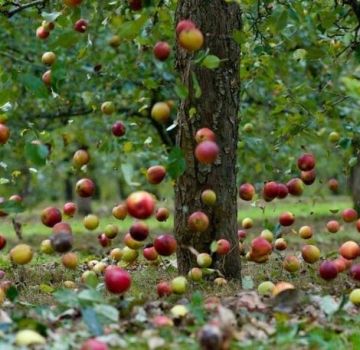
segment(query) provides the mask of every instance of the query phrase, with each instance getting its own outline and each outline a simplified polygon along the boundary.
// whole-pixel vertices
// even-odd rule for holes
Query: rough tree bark
[[[175,235],[179,243],[177,253],[179,272],[183,274],[187,273],[191,267],[196,266],[195,257],[187,247],[191,246],[199,252],[208,252],[212,241],[219,238],[226,238],[231,242],[233,248],[230,254],[215,263],[225,276],[231,278],[240,278],[240,255],[238,250],[237,227],[236,153],[238,138],[238,123],[240,80],[239,74],[240,54],[240,49],[238,45],[233,39],[233,31],[241,29],[241,13],[238,5],[225,2],[224,0],[179,0],[176,15],[177,22],[182,19],[191,19],[203,33],[205,40],[204,47],[208,49],[210,53],[219,57],[222,61],[220,67],[214,70],[207,69],[190,61],[194,57],[178,47],[176,64],[183,83],[189,90],[188,98],[180,103],[178,114],[178,120],[177,145],[184,151],[186,163],[186,171],[177,181],[175,189]],[[221,150],[220,156],[214,165],[206,166],[199,164],[194,157],[195,141],[194,136],[197,130],[202,127],[207,127],[213,130],[217,136],[217,142]],[[192,233],[187,228],[187,220],[189,215],[196,210],[201,210],[208,214],[210,221],[209,229],[203,233]],[[202,190],[212,188],[217,193],[217,202],[214,208],[205,207],[201,202],[200,197]],[[195,75],[201,89],[201,96],[196,99],[193,74]],[[190,118],[189,111],[192,107],[196,109],[196,114]]]
[[[349,187],[353,201],[354,209],[356,209],[360,215],[360,139],[354,138],[353,141],[353,153],[356,158],[357,156],[357,164],[351,169],[351,173],[349,181]]]

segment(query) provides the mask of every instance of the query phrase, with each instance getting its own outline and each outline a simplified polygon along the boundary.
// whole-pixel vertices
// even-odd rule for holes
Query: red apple
[[[158,258],[158,253],[152,244],[148,244],[143,250],[143,255],[146,260],[151,261],[156,261]]]
[[[335,220],[330,220],[332,221],[329,221],[326,225],[327,230],[331,233],[335,233],[339,231],[340,230],[340,226],[339,222]]]
[[[255,257],[262,257],[267,255],[271,253],[272,249],[272,248],[271,244],[264,238],[262,237],[258,237],[254,239],[253,239],[251,243],[251,247],[252,255]]]
[[[68,6],[73,7],[79,6],[82,2],[82,0],[64,0],[64,4]]]
[[[312,264],[319,260],[321,255],[320,251],[317,246],[311,245],[306,245],[301,248],[302,257],[305,262]]]
[[[95,190],[95,186],[94,182],[90,179],[87,178],[83,178],[76,183],[76,193],[81,197],[90,197],[94,194]]]
[[[48,207],[44,209],[41,214],[41,220],[44,225],[49,227],[53,227],[54,225],[58,223],[62,220],[62,216],[60,210],[54,207]]]
[[[263,189],[262,193],[263,197],[266,201],[270,201],[277,197],[278,195],[278,185],[276,182],[272,181],[265,183]]]
[[[111,239],[106,236],[105,233],[100,233],[102,234],[98,235],[98,241],[101,246],[105,248],[106,247],[110,246],[111,244]]]
[[[255,194],[255,189],[253,185],[249,183],[245,183],[241,185],[239,189],[239,197],[243,200],[247,201],[251,201],[253,198]]]
[[[108,346],[103,342],[95,339],[89,339],[83,343],[81,349],[79,350],[108,350]]]
[[[131,277],[129,273],[127,271],[116,266],[110,266],[105,269],[104,279],[105,285],[108,291],[114,294],[120,294],[125,292],[130,288],[131,284]]]
[[[155,238],[154,243],[154,247],[160,256],[169,256],[171,255],[176,251],[177,245],[176,239],[171,235],[167,234],[163,234]]]
[[[295,219],[295,217],[293,213],[289,212],[283,212],[279,217],[279,221],[280,225],[285,226],[290,226],[294,223]]]
[[[146,175],[147,179],[150,184],[158,184],[162,182],[166,175],[166,169],[162,166],[159,165],[148,168]]]
[[[247,232],[244,230],[238,230],[237,235],[238,235],[238,239],[242,242],[244,241],[247,235]]]
[[[139,192],[134,192],[128,196],[126,202],[128,213],[132,216],[138,219],[145,219],[149,217],[153,214],[155,207],[155,200],[153,196],[149,193],[145,191],[137,191]]]
[[[355,221],[358,217],[358,214],[356,210],[352,208],[348,208],[344,210],[343,209],[342,216],[343,220],[348,223]]]
[[[356,228],[359,233],[360,231],[360,219],[358,219],[356,223]]]
[[[313,184],[316,178],[316,170],[314,169],[307,171],[301,171],[300,177],[303,182],[305,185],[309,185]]]
[[[290,194],[294,196],[298,196],[302,195],[304,187],[303,181],[299,178],[293,178],[287,183],[287,187]]]
[[[0,250],[1,250],[5,247],[7,242],[5,237],[3,237],[5,236],[0,234]]]
[[[281,199],[286,198],[289,192],[287,186],[285,184],[279,183],[277,185],[277,189],[278,193],[277,194],[277,198]]]
[[[161,42],[157,42],[153,50],[154,55],[158,60],[163,61],[164,61],[169,57],[171,49],[168,43],[167,42],[159,41]]]
[[[143,5],[142,4],[142,0],[128,0],[129,6],[133,11],[137,11],[141,10]]]
[[[195,140],[198,144],[205,141],[209,141],[216,142],[216,136],[214,132],[211,129],[207,128],[202,128],[198,130],[195,135]]]
[[[337,180],[335,179],[330,179],[328,182],[328,187],[333,193],[337,193],[339,188],[339,184]]]
[[[225,255],[229,253],[231,249],[231,245],[229,241],[225,239],[219,239],[217,242],[217,244],[216,253],[220,255]]]
[[[319,271],[320,277],[324,279],[325,280],[331,280],[336,278],[338,273],[338,271],[335,263],[331,261],[325,261],[323,262],[322,262],[319,268]]]
[[[340,255],[346,259],[351,260],[356,259],[360,254],[360,247],[356,242],[352,241],[347,241],[340,246],[339,251]]]
[[[350,269],[350,276],[355,280],[360,282],[360,264],[354,264],[356,265],[352,265],[352,267]]]
[[[84,19],[79,19],[79,20],[75,22],[74,27],[75,31],[82,33],[86,32],[88,25],[88,21]]]
[[[147,224],[141,221],[136,221],[138,222],[133,223],[131,227],[130,228],[129,232],[132,238],[137,241],[145,241],[149,234],[149,228]]]
[[[287,243],[285,239],[283,238],[277,238],[274,243],[274,245],[275,249],[280,251],[288,249],[287,248]]]
[[[283,266],[285,270],[291,273],[297,272],[300,269],[301,265],[300,261],[296,256],[290,255],[288,256],[286,256],[283,261]]]
[[[73,217],[75,214],[77,210],[77,205],[75,203],[71,202],[68,202],[64,204],[63,209],[64,214],[70,217]]]
[[[50,86],[51,84],[52,79],[51,70],[47,70],[42,76],[42,80],[44,84]]]
[[[125,135],[126,130],[125,125],[120,121],[116,121],[112,126],[112,134],[117,137],[121,137],[121,136]]]
[[[299,157],[297,162],[298,166],[299,169],[303,171],[308,171],[312,170],[315,166],[315,158],[312,154],[308,153],[305,153]]]
[[[211,141],[204,141],[202,142],[196,146],[195,151],[195,156],[198,161],[203,164],[213,164],[216,160],[218,156],[220,151],[218,146],[215,142]]]
[[[2,124],[0,124],[0,144],[6,144],[10,136],[10,130],[6,125]]]
[[[57,222],[52,228],[52,232],[55,234],[63,232],[71,234],[72,233],[72,229],[69,223],[65,222]]]
[[[165,221],[168,219],[170,214],[168,209],[166,208],[158,208],[155,213],[155,215],[156,219],[160,222],[164,222]]]
[[[46,39],[50,34],[51,33],[42,26],[41,26],[37,28],[36,32],[36,36],[40,39]]]
[[[188,30],[196,28],[196,25],[190,20],[183,20],[179,21],[176,27],[176,34],[178,35],[184,30]]]
[[[165,282],[159,282],[157,285],[157,292],[159,297],[167,296],[171,294],[172,293],[172,289],[170,283],[163,281]]]
[[[191,231],[196,232],[202,232],[206,231],[209,225],[209,221],[208,216],[204,213],[200,211],[196,211],[189,216],[188,221],[188,226]]]
[[[115,218],[119,220],[123,220],[126,218],[127,214],[127,207],[125,203],[120,203],[112,209],[112,214]]]

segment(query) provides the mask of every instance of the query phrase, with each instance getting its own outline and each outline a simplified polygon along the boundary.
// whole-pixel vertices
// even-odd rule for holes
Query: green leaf
[[[0,210],[8,214],[13,213],[20,213],[24,211],[25,209],[25,207],[23,203],[17,201],[9,200],[1,203],[0,204]]]
[[[183,100],[187,98],[189,93],[187,87],[181,83],[177,83],[174,88],[175,92],[179,98]]]
[[[95,305],[95,307],[94,308],[98,316],[114,323],[118,322],[119,320],[119,311],[114,307],[110,305],[104,304],[98,304],[100,305]]]
[[[94,289],[85,289],[78,294],[78,298],[80,301],[84,301],[86,303],[90,302],[99,303],[103,302],[103,297],[100,292]]]
[[[136,20],[128,21],[122,24],[122,25],[118,33],[119,36],[124,39],[128,39],[131,40],[136,38],[140,33],[142,29],[142,28],[148,19],[148,17],[144,14]]]
[[[77,294],[75,291],[68,289],[62,289],[55,291],[53,294],[53,296],[58,303],[69,308],[74,307],[78,307],[79,305]]]
[[[196,76],[194,72],[192,72],[192,75],[193,87],[195,91],[195,98],[197,98],[201,97],[202,92],[198,81]]]
[[[6,297],[12,302],[14,302],[18,296],[19,293],[18,292],[15,286],[9,286],[11,287],[6,290]]]
[[[53,293],[55,289],[51,286],[47,284],[42,283],[42,284],[39,285],[39,289],[43,292],[49,294]]]
[[[38,166],[41,166],[46,164],[46,159],[49,153],[48,147],[46,145],[34,143],[27,143],[25,146],[24,152],[27,159],[28,159],[33,163]]]
[[[81,310],[84,323],[86,324],[91,334],[95,336],[99,336],[103,334],[103,330],[102,326],[94,309],[95,308],[90,307]]]
[[[186,164],[183,151],[178,147],[174,147],[169,154],[167,162],[167,171],[171,177],[172,179],[176,179],[183,174],[186,168]]]
[[[121,170],[124,176],[124,179],[126,183],[130,186],[138,186],[141,184],[137,182],[134,182],[132,179],[135,173],[133,165],[130,163],[126,163],[128,164],[121,164]]]
[[[219,67],[221,61],[217,56],[213,55],[209,55],[205,57],[205,58],[202,62],[202,66],[204,66],[209,69],[214,69]]]
[[[41,14],[44,19],[45,20],[49,22],[54,22],[58,17],[62,15],[62,12],[52,12],[50,13],[43,11],[42,14]]]
[[[37,97],[41,98],[45,98],[49,96],[49,93],[46,87],[40,78],[31,74],[24,74],[19,77],[19,80],[28,91],[33,94]]]

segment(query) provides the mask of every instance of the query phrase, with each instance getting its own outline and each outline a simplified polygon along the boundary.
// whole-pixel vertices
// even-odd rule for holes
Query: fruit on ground
[[[145,222],[139,221],[136,222],[131,225],[129,232],[131,236],[134,240],[141,241],[145,241],[149,234],[149,229],[148,225]]]
[[[294,285],[293,285],[290,283],[281,281],[281,282],[276,283],[276,284],[272,291],[272,296],[274,297],[278,295],[286,290],[293,289],[295,289]]]
[[[146,260],[151,261],[156,261],[158,258],[158,252],[157,252],[152,244],[148,245],[143,249],[143,255]]]
[[[163,234],[155,238],[154,243],[154,247],[158,254],[162,256],[169,256],[173,254],[176,251],[177,245],[176,239],[171,235],[167,234]]]
[[[346,208],[348,209],[344,209],[342,213],[342,219],[346,222],[348,223],[353,222],[358,218],[358,214],[356,210],[352,208]]]
[[[88,27],[88,21],[84,19],[80,19],[75,22],[74,27],[75,31],[82,33],[86,32],[86,31]]]
[[[190,20],[186,19],[187,20],[183,20],[179,21],[176,27],[176,34],[178,35],[184,30],[188,30],[196,28],[196,26],[194,22]]]
[[[304,185],[303,181],[299,178],[294,178],[289,181],[288,180],[287,186],[289,193],[294,196],[301,196],[303,192],[304,186]]]
[[[205,190],[201,193],[201,199],[203,204],[210,206],[214,206],[216,202],[217,198],[216,194],[213,190],[209,189]]]
[[[41,213],[41,220],[44,225],[49,227],[53,227],[55,224],[59,223],[62,219],[62,215],[59,209],[58,209],[54,207],[46,207]]]
[[[63,209],[63,213],[68,216],[71,217],[73,217],[75,214],[77,210],[77,205],[75,203],[71,202],[68,202],[64,204]]]
[[[123,253],[121,248],[115,248],[111,250],[109,255],[110,255],[111,258],[116,261],[120,261],[122,257]]]
[[[216,142],[210,141],[203,141],[196,146],[195,151],[195,156],[198,161],[203,164],[213,164],[216,160],[218,156],[220,151],[218,146]]]
[[[355,289],[350,293],[349,298],[350,302],[357,306],[360,306],[360,289],[358,288],[356,289]]]
[[[127,207],[125,203],[120,203],[112,209],[112,214],[115,218],[119,220],[123,220],[126,218],[127,214]]]
[[[191,279],[193,281],[200,281],[202,278],[202,270],[199,268],[195,267],[191,269],[188,274],[189,279]]]
[[[4,235],[0,235],[0,250],[1,250],[5,247],[7,242],[5,237]]]
[[[157,293],[159,297],[167,296],[171,294],[172,293],[172,289],[170,283],[163,281],[164,282],[159,282],[157,285]]]
[[[98,262],[93,266],[92,270],[97,274],[102,274],[105,270],[107,266],[107,264],[103,262]]]
[[[108,291],[114,294],[120,294],[125,292],[130,288],[132,280],[130,274],[125,270],[119,267],[115,266],[110,266],[105,269],[104,279],[105,285]]]
[[[118,235],[119,231],[119,227],[113,224],[109,224],[105,227],[104,231],[104,235],[105,234],[107,238],[112,239],[113,239]]]
[[[207,128],[202,128],[198,130],[197,131],[195,135],[195,140],[197,143],[198,144],[205,141],[209,141],[216,142],[216,136],[214,132],[211,129]]]
[[[147,171],[146,176],[149,183],[152,184],[158,184],[162,182],[166,175],[166,171],[165,167],[158,165],[148,168]]]
[[[187,287],[188,283],[186,278],[183,276],[179,276],[172,279],[170,286],[171,285],[172,292],[176,294],[182,294],[186,292]]]
[[[238,239],[242,242],[246,239],[247,233],[245,230],[238,230],[237,235],[238,235]]]
[[[72,229],[69,223],[65,222],[59,222],[53,226],[52,231],[54,234],[62,232],[70,233],[70,234],[72,233]]]
[[[166,208],[161,207],[156,210],[155,215],[156,219],[160,222],[162,222],[166,221],[169,217],[170,213],[168,209]]]
[[[338,272],[339,273],[343,272],[349,268],[352,264],[352,260],[348,260],[344,258],[341,256],[340,256],[332,262],[336,263],[335,264],[337,268]]]
[[[272,181],[268,182],[267,181],[264,185],[262,193],[263,197],[266,201],[270,201],[277,197],[278,195],[278,185],[276,182]]]
[[[254,224],[252,219],[250,218],[244,218],[242,221],[242,228],[245,229],[249,229],[253,227],[253,223]]]
[[[40,251],[45,254],[50,254],[54,253],[54,250],[51,244],[51,243],[50,239],[45,239],[47,240],[43,240],[40,245]]]
[[[286,256],[284,260],[283,261],[283,266],[285,270],[292,273],[296,272],[300,269],[301,265],[300,260],[295,256]]]
[[[255,194],[255,189],[253,185],[249,183],[245,183],[241,185],[239,189],[239,197],[243,200],[247,201],[251,201],[253,198]]]
[[[170,118],[170,115],[171,111],[169,105],[165,102],[158,102],[154,104],[151,110],[151,117],[156,121],[159,123],[164,124],[168,122]]]
[[[352,265],[350,269],[350,275],[354,280],[359,281],[360,281],[360,264],[354,264],[356,265]]]
[[[112,134],[117,137],[121,137],[121,136],[125,135],[126,131],[125,124],[120,121],[116,121],[112,126]]]
[[[72,252],[68,252],[62,256],[62,263],[64,266],[65,267],[69,269],[76,269],[76,268],[78,264],[78,258],[76,254]]]
[[[287,249],[287,243],[285,239],[283,238],[278,238],[277,240],[276,238],[274,245],[275,249],[281,251]]]
[[[313,231],[312,227],[308,226],[302,226],[299,230],[299,236],[303,239],[310,239],[313,235]]]
[[[43,27],[45,26],[41,26],[37,28],[36,33],[37,38],[42,39],[46,39],[50,34],[50,32]]]
[[[82,0],[64,0],[64,4],[68,6],[73,7],[79,6],[82,2]]]
[[[310,264],[312,264],[319,260],[321,254],[319,248],[313,245],[304,245],[301,250],[302,257],[304,261]]]
[[[337,180],[335,179],[330,179],[328,182],[328,187],[333,193],[337,193],[339,189],[339,184]]]
[[[51,243],[52,247],[56,252],[61,253],[65,253],[71,250],[73,241],[73,237],[71,234],[67,233],[59,233],[57,234],[53,234],[50,238]]]
[[[90,215],[85,216],[83,220],[83,224],[86,229],[91,230],[95,230],[99,225],[99,219],[97,216],[93,214],[88,214]]]
[[[225,239],[220,239],[217,241],[217,245],[216,252],[218,255],[225,255],[229,253],[231,249],[231,245],[229,241]]]
[[[274,236],[273,234],[270,230],[266,229],[261,232],[260,236],[264,238],[270,243],[272,243]]]
[[[284,184],[280,183],[279,182],[277,186],[278,190],[277,198],[281,199],[286,198],[289,192],[287,186]]]
[[[215,285],[220,287],[225,285],[227,284],[227,280],[225,278],[221,277],[217,277],[216,279],[215,277],[214,283]]]
[[[155,207],[155,200],[153,196],[149,193],[145,191],[137,191],[139,192],[134,192],[128,196],[126,202],[128,213],[132,216],[138,219],[146,219],[152,215],[154,211]]]
[[[254,239],[253,239],[251,243],[251,250],[254,257],[260,257],[265,256],[271,253],[272,249],[272,248],[271,244],[264,238],[262,237],[258,237]]]
[[[195,28],[191,28],[193,29],[185,29],[181,31],[178,37],[179,43],[184,49],[190,52],[194,52],[198,50],[202,47],[204,42],[204,38],[202,33],[199,29]]]
[[[114,113],[115,111],[115,107],[114,103],[110,101],[105,101],[107,102],[103,102],[101,106],[101,111],[103,114],[110,115]]]
[[[98,235],[98,241],[103,248],[107,247],[111,245],[111,239],[106,236],[105,233],[100,233],[102,234]]]
[[[54,64],[56,60],[56,55],[55,53],[50,51],[51,52],[46,52],[43,54],[41,59],[43,64],[50,65]]]
[[[73,165],[78,168],[80,168],[85,165],[88,164],[90,160],[90,156],[88,152],[87,151],[83,149],[80,149],[76,151],[73,156]]]
[[[289,212],[285,212],[281,214],[280,213],[279,220],[280,225],[285,226],[290,226],[294,223],[295,219],[295,217],[293,213]]]
[[[340,226],[339,222],[335,220],[330,220],[332,221],[329,221],[326,225],[327,230],[331,233],[335,233],[339,231],[340,230]]]
[[[197,255],[197,264],[202,268],[206,268],[210,267],[212,263],[212,259],[210,255],[207,253],[201,253]]]
[[[265,295],[269,296],[272,294],[273,290],[275,287],[274,283],[273,283],[270,281],[267,281],[260,283],[257,289],[259,295]]]
[[[299,157],[297,162],[298,166],[298,168],[302,171],[308,171],[312,170],[315,166],[315,158],[312,154],[308,153],[305,153]]]
[[[320,277],[324,279],[325,280],[331,280],[336,278],[338,273],[338,271],[336,265],[331,261],[325,261],[323,262],[322,262],[319,268],[319,271]]]
[[[86,178],[82,178],[84,179],[80,179],[76,184],[76,193],[81,197],[87,198],[85,197],[90,197],[94,194],[95,190],[95,186],[94,182],[90,179]]]
[[[32,348],[37,345],[42,345],[46,344],[46,339],[38,333],[33,330],[29,329],[23,329],[18,331],[15,337],[15,341],[16,345],[22,348],[26,347],[27,348],[31,347]]]
[[[196,211],[189,216],[188,221],[188,228],[193,232],[205,232],[207,229],[209,225],[209,221],[208,216],[204,213],[200,211]]]
[[[123,248],[123,252],[122,261],[127,262],[125,263],[130,263],[134,262],[137,258],[139,254],[137,250],[132,249],[126,246],[126,247]]]
[[[163,61],[164,61],[169,57],[171,49],[168,43],[163,41],[160,41],[155,44],[153,51],[154,55],[158,60]]]
[[[352,241],[347,241],[340,246],[339,251],[340,255],[346,259],[351,260],[356,259],[360,254],[360,247],[356,242]]]
[[[10,258],[13,263],[19,265],[24,265],[28,263],[32,260],[33,256],[33,252],[32,247],[26,244],[18,244],[10,250]]]
[[[305,185],[309,185],[313,184],[316,178],[316,170],[314,169],[307,171],[301,171],[300,177],[303,182]]]

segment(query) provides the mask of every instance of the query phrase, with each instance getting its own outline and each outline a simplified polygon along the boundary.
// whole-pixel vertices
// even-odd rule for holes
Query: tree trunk
[[[354,210],[355,208],[360,215],[360,139],[354,139],[353,142],[353,153],[356,158],[357,156],[357,162],[355,166],[351,168],[351,173],[350,177],[349,186],[352,198],[353,198],[353,202]]]
[[[238,5],[227,3],[222,0],[179,0],[176,16],[177,22],[182,19],[191,19],[203,33],[205,39],[204,48],[209,50],[210,54],[218,56],[222,61],[219,68],[212,70],[200,66],[190,60],[194,57],[178,47],[177,56],[177,68],[181,76],[182,83],[188,88],[189,94],[186,100],[182,101],[178,111],[178,120],[177,145],[184,151],[186,163],[186,171],[177,181],[175,189],[175,235],[179,243],[177,253],[179,273],[186,274],[197,263],[194,255],[187,247],[193,247],[199,252],[209,252],[211,242],[220,238],[227,238],[232,243],[232,250],[225,258],[215,261],[214,265],[220,269],[227,278],[240,278],[240,256],[238,248],[237,227],[236,153],[238,138],[238,123],[240,80],[239,74],[240,54],[240,49],[237,43],[232,39],[234,30],[241,30],[241,13]],[[216,133],[218,144],[221,150],[218,160],[212,166],[199,164],[194,157],[194,151],[196,144],[194,137],[197,130],[203,127],[208,127]],[[199,210],[204,212],[209,216],[210,224],[208,230],[202,234],[190,232],[187,227],[188,216],[193,212]],[[208,188],[213,189],[217,195],[217,201],[215,206],[211,208],[204,206],[201,202],[200,196],[202,191]],[[195,98],[194,74],[199,84],[202,93],[199,98]],[[189,116],[189,109],[196,110],[195,116]]]

